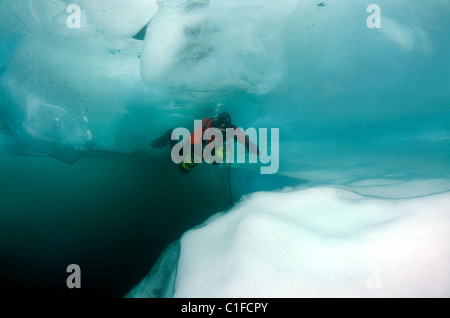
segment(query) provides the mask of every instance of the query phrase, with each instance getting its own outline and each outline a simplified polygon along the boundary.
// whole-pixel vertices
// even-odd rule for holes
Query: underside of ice
[[[2,21],[0,63],[2,90],[6,97],[1,102],[0,115],[20,140],[35,150],[66,161],[74,161],[90,148],[129,153],[147,147],[149,137],[156,137],[166,123],[176,126],[217,111],[215,105],[221,103],[232,113],[239,115],[240,125],[271,126],[274,121],[283,123],[282,145],[294,141],[313,141],[326,139],[330,136],[355,137],[354,130],[363,138],[407,137],[440,130],[440,138],[449,139],[448,114],[444,101],[448,98],[448,84],[445,34],[447,1],[436,1],[425,8],[407,1],[381,1],[383,23],[380,29],[367,29],[365,6],[354,1],[344,4],[333,0],[320,7],[316,1],[243,1],[203,0],[157,1],[151,0],[117,1],[79,1],[80,27],[68,28],[72,11],[68,10],[71,1],[56,0],[48,1],[2,1],[1,8],[6,15]],[[35,133],[49,116],[71,124],[55,124],[43,128],[44,133]],[[31,108],[43,115],[31,124],[25,115]],[[46,105],[52,105],[65,112],[65,116],[53,114]],[[138,32],[143,41],[132,39]],[[147,125],[133,124],[144,119]],[[70,136],[68,141],[62,140],[61,135]],[[88,118],[89,126],[85,125],[84,118]]]

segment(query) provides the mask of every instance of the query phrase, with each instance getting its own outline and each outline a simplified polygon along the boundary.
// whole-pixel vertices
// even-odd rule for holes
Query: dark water
[[[121,297],[145,276],[165,247],[189,229],[201,223],[210,215],[228,208],[230,203],[228,193],[224,192],[220,174],[216,168],[211,166],[198,166],[189,176],[182,175],[171,161],[164,157],[139,157],[94,153],[86,156],[74,165],[68,165],[47,157],[0,154],[0,273],[0,289],[3,296],[16,295],[28,297],[57,296],[70,296]],[[66,280],[70,273],[65,273],[68,264],[78,264],[81,269],[81,289],[71,290],[66,287]]]

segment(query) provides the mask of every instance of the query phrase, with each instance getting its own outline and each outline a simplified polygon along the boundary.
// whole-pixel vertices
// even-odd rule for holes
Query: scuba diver
[[[219,129],[222,134],[222,139],[226,145],[230,145],[231,138],[226,134],[226,130],[231,128],[234,132],[234,140],[242,143],[250,154],[255,154],[259,157],[259,150],[258,146],[252,143],[249,138],[242,129],[238,129],[238,127],[232,123],[230,114],[226,112],[222,112],[216,118],[206,118],[202,120],[202,124],[196,128],[194,132],[190,136],[191,153],[188,154],[179,165],[179,168],[182,173],[189,173],[196,165],[194,158],[194,145],[201,145],[202,149],[215,140],[214,134],[209,140],[204,140],[202,137],[205,132],[209,129]],[[151,144],[152,147],[157,148],[162,148],[169,144],[172,149],[179,141],[177,140],[171,140],[173,129],[170,129],[160,137],[154,140]],[[223,146],[217,150],[217,155],[221,156],[225,159],[227,151]],[[220,164],[216,162],[212,164]]]

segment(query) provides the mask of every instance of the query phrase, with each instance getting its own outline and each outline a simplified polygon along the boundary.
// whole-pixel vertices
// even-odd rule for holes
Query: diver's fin
[[[152,147],[157,148],[162,148],[166,146],[170,140],[173,129],[170,129],[166,132],[160,137],[154,140],[151,144]]]

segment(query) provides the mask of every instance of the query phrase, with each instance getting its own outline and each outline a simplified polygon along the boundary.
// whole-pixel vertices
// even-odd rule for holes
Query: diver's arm
[[[258,157],[260,153],[259,151],[259,147],[252,142],[251,142],[249,138],[241,128],[240,130],[237,126],[233,125],[233,127],[235,131],[235,141],[242,143],[242,140],[244,140],[244,142],[243,144],[249,152],[251,154],[256,154]],[[254,149],[255,149],[256,153],[251,151]]]
[[[191,145],[198,143],[198,144],[202,144],[203,142],[203,134],[207,127],[206,127],[209,121],[213,121],[212,120],[211,118],[206,118],[202,120],[202,124],[197,127],[191,135],[190,139]]]

